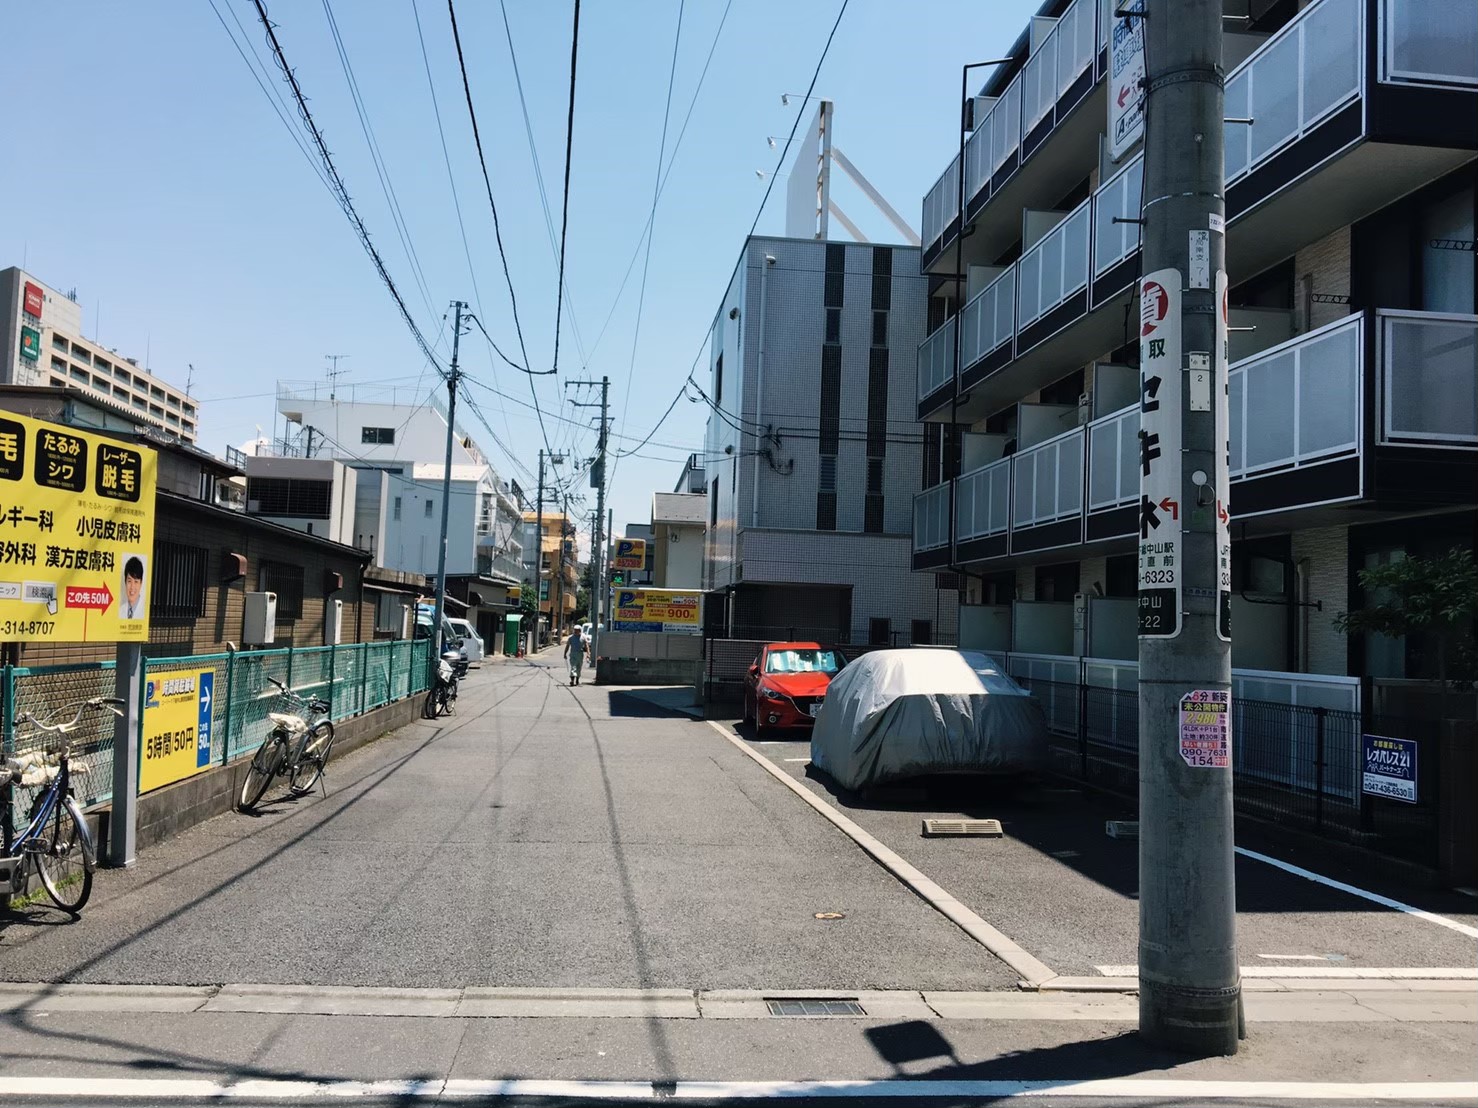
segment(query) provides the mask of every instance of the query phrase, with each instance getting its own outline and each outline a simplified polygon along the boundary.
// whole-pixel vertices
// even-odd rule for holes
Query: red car
[[[847,662],[838,650],[812,642],[782,642],[765,645],[747,672],[743,697],[744,722],[753,722],[760,737],[779,729],[809,729],[820,710],[829,682]]]

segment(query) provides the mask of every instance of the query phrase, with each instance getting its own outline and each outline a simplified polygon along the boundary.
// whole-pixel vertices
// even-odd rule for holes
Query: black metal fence
[[[1437,863],[1439,847],[1438,784],[1441,774],[1440,745],[1435,722],[1234,698],[1231,719],[1234,803],[1237,813],[1304,829],[1432,866]],[[1138,789],[1139,691],[1017,678],[1041,703],[1049,725],[1052,768],[1103,788],[1135,797]],[[1362,740],[1368,734],[1417,742],[1417,803],[1410,803],[1362,794]]]

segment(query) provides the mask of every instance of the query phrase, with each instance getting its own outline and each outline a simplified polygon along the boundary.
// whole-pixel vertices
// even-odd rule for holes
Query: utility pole
[[[536,616],[530,650],[531,655],[538,642],[538,613],[542,610],[540,606],[543,602],[543,552],[544,518],[543,514],[545,479],[545,461],[547,456],[551,467],[564,461],[564,455],[546,451],[541,449],[539,453],[536,538],[535,577],[534,585],[536,602],[535,607]],[[550,589],[550,612],[551,636],[554,632],[554,584],[551,578]],[[561,551],[563,539],[561,535]]]
[[[591,482],[598,492],[591,560],[592,564],[591,617],[592,632],[591,657],[597,658],[602,617],[604,589],[603,572],[605,537],[601,531],[605,518],[605,503],[608,439],[608,407],[609,377],[603,375],[599,383],[601,391],[597,455],[591,467]],[[567,385],[596,385],[594,380],[567,382]],[[597,407],[593,403],[571,402],[577,407]]]
[[[1140,1033],[1154,1045],[1208,1056],[1235,1054],[1241,1034],[1240,972],[1236,948],[1231,760],[1230,545],[1227,510],[1228,390],[1225,303],[1222,0],[1152,0],[1143,7],[1146,106],[1143,205],[1143,272],[1140,290],[1141,446],[1142,486],[1139,553],[1140,939],[1138,952]]]
[[[455,419],[456,391],[459,378],[458,357],[464,302],[454,301],[452,305],[454,313],[453,343],[450,370],[447,380],[448,392],[447,433],[443,480],[437,578],[437,588],[432,641],[434,646],[431,662],[431,673],[435,674],[443,646],[441,638],[446,597],[447,577],[446,571],[452,460],[455,435]]]

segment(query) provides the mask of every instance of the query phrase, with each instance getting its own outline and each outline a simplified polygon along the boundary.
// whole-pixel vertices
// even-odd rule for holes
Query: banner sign
[[[1362,736],[1362,793],[1410,803],[1417,803],[1417,745],[1415,741],[1368,735]]]
[[[1218,609],[1217,628],[1219,639],[1231,642],[1231,542],[1229,520],[1229,454],[1230,432],[1228,298],[1228,277],[1224,269],[1216,274],[1216,330],[1215,373],[1212,384],[1217,448],[1214,474],[1216,523],[1216,541],[1218,588]]]
[[[23,325],[21,329],[20,356],[31,361],[39,360],[41,339],[39,331],[29,326]]]
[[[146,678],[140,758],[139,791],[144,793],[189,777],[211,765],[214,697],[213,693],[214,669],[157,672]]]
[[[1110,29],[1107,130],[1110,159],[1116,163],[1143,136],[1145,115],[1145,89],[1140,85],[1145,76],[1144,23],[1142,18],[1115,17]],[[1143,11],[1144,0],[1126,0],[1121,9],[1129,11]]]
[[[1165,268],[1143,277],[1140,292],[1141,396],[1140,466],[1142,491],[1139,518],[1138,579],[1138,636],[1172,638],[1180,635],[1182,602],[1181,541],[1181,396],[1182,392],[1181,347],[1181,275],[1177,269]]]
[[[44,303],[44,297],[41,287],[31,282],[25,282],[23,292],[23,312],[28,315],[39,319],[42,315]]]
[[[148,641],[148,582],[153,542],[157,456],[155,451],[19,415],[0,414],[0,637],[13,641],[86,642]]]
[[[623,538],[616,541],[612,567],[619,570],[640,570],[645,568],[646,558],[646,539]]]
[[[701,626],[701,594],[692,591],[659,589],[616,589],[611,629],[617,631],[684,631],[697,632]]]
[[[1183,697],[1179,705],[1179,743],[1180,755],[1187,765],[1198,768],[1230,768],[1230,693],[1224,690],[1196,690]]]

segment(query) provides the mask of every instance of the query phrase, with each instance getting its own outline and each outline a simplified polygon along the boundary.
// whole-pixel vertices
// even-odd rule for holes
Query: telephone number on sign
[[[1176,578],[1176,571],[1172,569],[1153,569],[1142,571],[1140,575],[1140,586],[1154,584],[1175,584]]]
[[[7,635],[30,635],[51,634],[56,626],[55,621],[35,620],[6,620],[0,622],[0,634]]]

